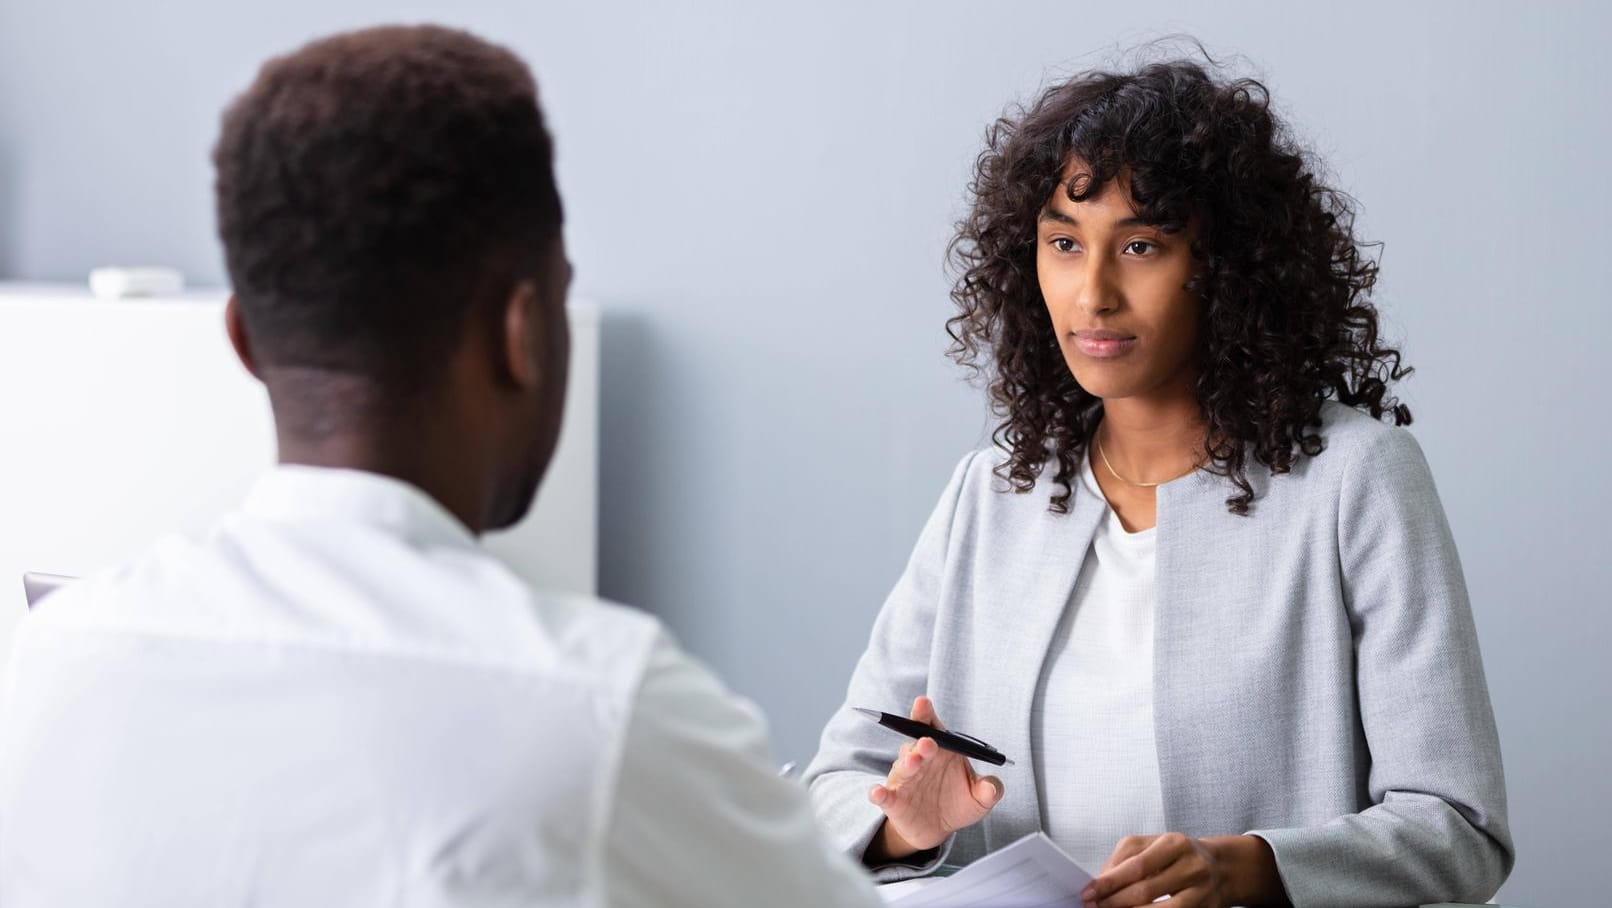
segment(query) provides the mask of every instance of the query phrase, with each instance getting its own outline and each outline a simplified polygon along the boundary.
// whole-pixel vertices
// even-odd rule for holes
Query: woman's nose
[[[1080,284],[1075,301],[1079,311],[1089,316],[1108,312],[1118,307],[1120,293],[1113,279],[1113,266],[1103,260],[1098,256],[1094,256],[1089,259],[1085,274]]]

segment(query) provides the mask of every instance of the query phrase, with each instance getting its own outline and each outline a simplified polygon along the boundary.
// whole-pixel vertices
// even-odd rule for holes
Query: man
[[[677,649],[652,618],[601,602],[535,593],[475,545],[478,533],[514,524],[527,510],[552,453],[561,421],[568,348],[563,302],[569,280],[550,146],[529,72],[511,53],[456,30],[378,28],[329,38],[270,62],[226,114],[215,154],[219,227],[235,292],[227,310],[227,332],[244,365],[268,386],[282,462],[206,537],[166,540],[133,562],[60,591],[27,618],[19,635],[0,730],[0,905],[27,906],[873,905],[879,903],[864,875],[821,843],[803,791],[773,775],[762,720]]]

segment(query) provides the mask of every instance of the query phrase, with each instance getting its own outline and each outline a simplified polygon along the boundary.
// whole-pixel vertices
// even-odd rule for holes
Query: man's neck
[[[406,441],[387,442],[381,439],[359,436],[335,436],[313,441],[281,437],[278,461],[282,464],[357,470],[395,478],[418,488],[437,501],[473,533],[479,535],[481,531],[481,495],[476,483],[465,483],[462,473],[456,475],[454,471],[437,469],[423,459],[397,456],[397,445],[407,445]]]
[[[476,434],[456,416],[463,409],[436,405],[426,398],[404,405],[383,406],[367,390],[354,384],[343,387],[322,381],[315,396],[292,381],[269,382],[276,424],[279,464],[363,470],[407,482],[428,494],[478,536],[483,530],[490,466],[484,459],[491,446],[475,443]]]

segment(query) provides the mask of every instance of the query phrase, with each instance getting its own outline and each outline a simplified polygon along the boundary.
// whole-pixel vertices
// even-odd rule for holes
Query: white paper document
[[[969,865],[950,877],[931,877],[880,886],[880,894],[891,908],[1071,908],[1080,908],[1079,894],[1093,879],[1043,833],[1037,831]]]

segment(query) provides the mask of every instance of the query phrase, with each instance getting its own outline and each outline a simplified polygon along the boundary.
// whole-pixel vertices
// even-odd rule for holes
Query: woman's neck
[[[1109,467],[1127,482],[1151,483],[1168,481],[1190,472],[1202,459],[1206,429],[1195,397],[1178,396],[1166,399],[1134,397],[1103,401],[1103,417],[1096,433],[1096,441]]]

